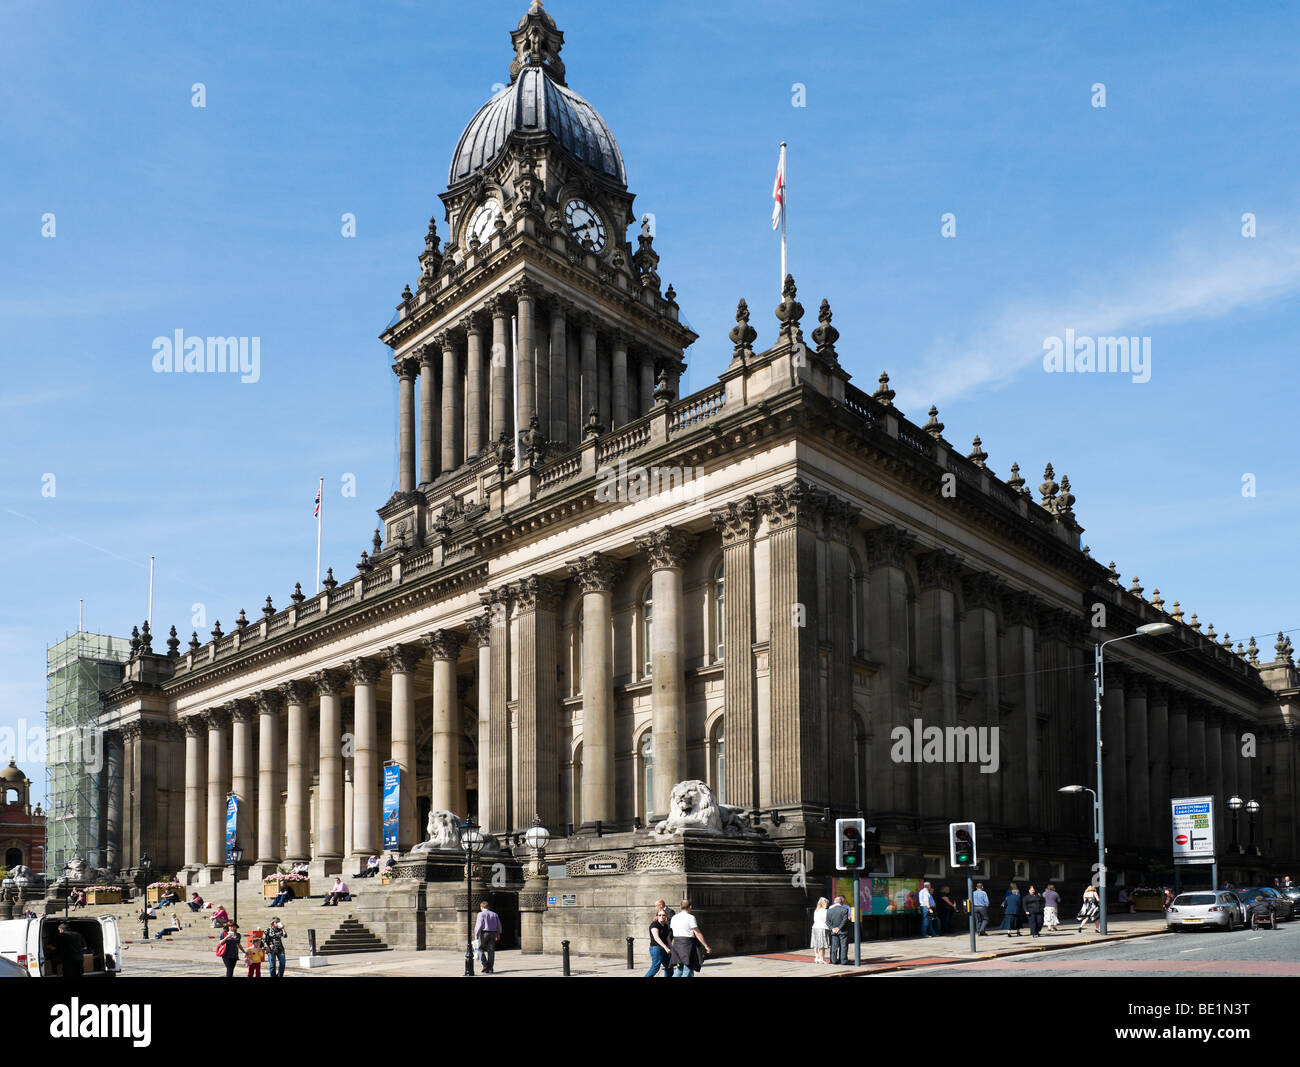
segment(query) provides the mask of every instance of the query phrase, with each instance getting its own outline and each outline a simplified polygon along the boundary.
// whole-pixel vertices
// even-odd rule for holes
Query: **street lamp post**
[[[465,977],[473,976],[473,914],[472,891],[472,865],[474,857],[484,846],[484,837],[477,827],[471,815],[461,827],[461,845],[465,852],[466,860],[467,945],[465,960]]]
[[[149,938],[148,919],[148,878],[152,865],[152,861],[147,852],[140,857],[139,866],[144,875],[145,885],[146,885],[144,906],[142,910],[143,920],[143,939],[147,942]]]
[[[243,850],[236,841],[227,850],[228,858],[232,866],[233,914],[233,922],[238,930],[238,871],[243,858]]]
[[[1104,821],[1104,798],[1102,752],[1102,700],[1104,693],[1104,650],[1107,645],[1136,637],[1160,635],[1171,632],[1174,628],[1171,623],[1152,623],[1138,627],[1134,633],[1099,643],[1095,647],[1094,670],[1095,696],[1097,789],[1095,795],[1095,831],[1098,849],[1097,875],[1100,899],[1100,932],[1104,935],[1108,932],[1107,915],[1107,876]]]
[[[1229,854],[1240,855],[1243,851],[1239,841],[1239,818],[1240,810],[1245,804],[1239,796],[1234,795],[1227,800],[1227,806],[1232,812],[1232,839],[1228,849]]]
[[[1260,856],[1261,852],[1255,841],[1255,815],[1260,811],[1260,806],[1258,802],[1253,799],[1246,803],[1245,808],[1249,817],[1249,838],[1248,854],[1255,856]]]

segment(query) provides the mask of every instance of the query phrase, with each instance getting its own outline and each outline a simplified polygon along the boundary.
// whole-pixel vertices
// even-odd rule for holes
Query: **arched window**
[[[724,561],[720,560],[713,573],[712,588],[712,622],[715,645],[715,660],[721,661],[724,657],[725,635],[724,587],[725,567]]]
[[[653,615],[652,609],[653,583],[646,586],[642,604],[643,677],[650,678],[652,670],[652,649]]]
[[[642,817],[647,826],[651,815],[655,812],[654,803],[653,778],[654,762],[654,741],[652,732],[648,731],[643,735],[639,748],[639,753],[641,768],[641,787]]]
[[[574,635],[574,658],[572,694],[576,696],[582,694],[583,618],[583,610],[581,605],[575,619]]]
[[[719,716],[714,726],[710,740],[710,753],[711,765],[710,770],[711,784],[717,800],[721,803],[726,803],[725,725],[723,716]]]

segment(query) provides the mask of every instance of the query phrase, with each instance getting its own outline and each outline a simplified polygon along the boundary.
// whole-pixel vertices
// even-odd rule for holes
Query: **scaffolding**
[[[86,859],[92,867],[103,865],[103,857],[99,853],[102,771],[104,764],[103,705],[100,693],[120,684],[130,652],[130,640],[80,631],[47,648],[46,764],[47,830],[46,872],[56,878],[66,864],[77,858]]]

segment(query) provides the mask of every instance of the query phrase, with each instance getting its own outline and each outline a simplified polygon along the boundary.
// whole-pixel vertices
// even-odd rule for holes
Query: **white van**
[[[114,977],[121,969],[121,946],[116,919],[110,916],[65,918],[59,914],[34,918],[22,918],[0,921],[0,956],[16,963],[31,977],[55,976],[59,973],[58,960],[47,957],[47,943],[55,941],[60,923],[67,922],[85,941],[84,973],[85,977]]]

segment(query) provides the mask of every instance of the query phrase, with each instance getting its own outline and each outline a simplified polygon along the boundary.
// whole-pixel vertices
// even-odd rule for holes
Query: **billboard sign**
[[[1213,797],[1208,796],[1186,798],[1175,798],[1171,800],[1172,827],[1171,842],[1174,860],[1211,860],[1215,857]]]

